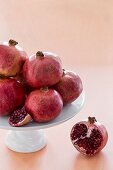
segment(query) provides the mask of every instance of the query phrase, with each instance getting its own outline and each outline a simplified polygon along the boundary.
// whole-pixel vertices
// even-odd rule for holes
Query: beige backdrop
[[[1,41],[6,40],[10,38],[14,38],[27,50],[30,55],[38,50],[52,51],[59,54],[63,61],[65,67],[80,65],[113,65],[113,0],[23,0],[3,0],[5,1],[0,0],[0,37]]]
[[[58,126],[45,130],[47,135],[47,147],[39,152],[28,154],[16,153],[6,148],[4,141],[7,131],[5,131],[0,129],[0,170],[113,170],[113,96],[113,67],[112,69],[113,61],[113,0],[0,0],[0,40],[3,41],[12,38],[18,41],[21,46],[27,51],[29,55],[38,51],[39,50],[50,51],[60,54],[64,67],[76,71],[82,79],[86,97],[83,109],[72,119]],[[75,150],[71,143],[69,136],[70,131],[73,125],[77,122],[88,117],[89,116],[95,116],[97,120],[103,123],[107,128],[109,135],[109,139],[107,144],[103,151],[98,154],[94,157],[88,158],[81,155]]]

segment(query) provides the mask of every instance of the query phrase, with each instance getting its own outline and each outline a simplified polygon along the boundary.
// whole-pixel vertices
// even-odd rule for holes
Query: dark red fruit
[[[28,59],[26,61],[23,68],[23,74],[26,81],[29,85],[36,88],[40,88],[44,86],[50,86],[56,84],[60,79],[63,73],[61,63],[61,59],[60,61],[59,57],[54,54],[47,52],[41,52],[39,51],[36,53],[37,54],[32,56]]]
[[[25,107],[22,108],[17,110],[16,110],[10,115],[9,120],[8,120],[10,125],[16,127],[24,125],[29,123],[32,119],[30,115],[26,112]]]
[[[4,116],[9,114],[19,107],[21,107],[22,106],[25,99],[25,94],[23,86],[22,87],[21,83],[17,82],[15,79],[8,78],[6,79],[0,79],[0,116]]]
[[[64,73],[61,79],[57,84],[52,87],[59,92],[63,100],[64,105],[72,102],[78,98],[82,92],[83,91],[83,87],[82,82],[79,76],[76,74],[72,72],[68,71],[64,71]]]
[[[13,40],[9,40],[9,42],[5,42],[2,44],[0,44],[0,75],[8,77],[12,76],[16,76],[15,75],[20,73],[23,65],[27,57],[27,56],[26,52],[21,49],[23,48],[21,48],[16,44],[18,44],[17,42]]]
[[[25,92],[26,96],[27,95],[32,91],[36,89],[28,85],[24,79],[23,74],[21,73],[19,74],[13,78],[18,81],[23,85]]]
[[[79,122],[74,125],[71,131],[70,136],[72,142],[75,148],[81,153],[89,156],[93,156],[94,155],[103,149],[107,142],[108,138],[108,134],[106,129],[105,126],[96,121],[95,117],[88,117],[88,120]]]
[[[52,89],[44,88],[46,89],[42,88],[44,89],[36,90],[30,93],[26,100],[25,104],[25,108],[29,114],[30,114],[34,121],[39,122],[46,122],[52,120],[57,117],[60,113],[62,109],[63,105],[63,103],[61,97],[58,92]]]

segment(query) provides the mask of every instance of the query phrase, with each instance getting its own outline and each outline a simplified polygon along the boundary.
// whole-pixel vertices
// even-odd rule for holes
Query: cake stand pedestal
[[[14,131],[10,130],[7,135],[6,138],[5,143],[8,148],[14,151],[24,153],[35,152],[39,150],[40,150],[45,147],[47,143],[44,131],[42,130],[20,131]]]
[[[22,127],[13,127],[9,125],[8,121],[8,117],[1,117],[0,120],[0,128],[9,130],[5,140],[5,143],[8,148],[14,151],[24,153],[29,153],[38,151],[45,147],[47,143],[46,137],[43,130],[44,128],[48,128],[62,123],[70,119],[76,115],[82,108],[84,104],[85,98],[85,96],[83,92],[73,103],[68,105],[64,107],[61,113],[57,118],[52,121],[44,123],[40,123],[32,122]]]

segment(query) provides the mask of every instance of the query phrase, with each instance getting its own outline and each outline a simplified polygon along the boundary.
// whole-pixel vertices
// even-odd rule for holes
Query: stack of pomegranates
[[[4,116],[9,115],[8,120],[11,126],[21,126],[26,124],[31,121],[40,122],[45,122],[50,121],[56,118],[61,112],[63,106],[72,102],[78,98],[82,92],[83,88],[82,82],[79,76],[73,72],[65,71],[62,67],[62,63],[59,57],[52,53],[39,51],[35,54],[29,57],[27,55],[25,51],[23,51],[21,47],[19,47],[17,42],[13,40],[9,40],[9,42],[5,42],[0,45],[0,116]],[[98,152],[106,145],[108,137],[107,131],[105,127],[96,121],[95,117],[89,117],[88,120],[82,121],[75,124],[72,129],[70,135],[71,140],[76,149],[82,153],[91,156]]]
[[[65,105],[72,102],[77,99],[80,95],[83,89],[82,82],[79,76],[75,73],[63,70],[62,65],[60,58],[56,55],[52,53],[39,51],[35,54],[29,57],[27,56],[26,52],[19,47],[17,42],[13,40],[9,40],[9,42],[4,43],[0,45],[0,104],[0,116],[9,115],[9,121],[10,125],[15,126],[21,126],[26,124],[32,120],[36,122],[45,122],[50,121],[56,118],[60,114],[63,107]]]

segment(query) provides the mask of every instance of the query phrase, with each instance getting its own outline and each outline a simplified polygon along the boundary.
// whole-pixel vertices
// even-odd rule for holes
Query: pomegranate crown
[[[63,69],[63,75],[62,76],[66,75],[65,74],[65,69]]]
[[[42,91],[48,91],[48,87],[46,86],[39,89]]]
[[[97,121],[95,117],[90,117],[89,115],[88,120],[88,122],[91,124],[96,123],[94,122],[98,122]]]
[[[0,75],[0,79],[6,78],[5,77],[5,75],[4,77],[1,73]]]
[[[38,51],[36,54],[36,58],[43,59],[44,59],[44,55],[42,51]]]
[[[19,43],[18,42],[12,39],[10,39],[8,43],[10,44],[8,45],[15,46]]]

